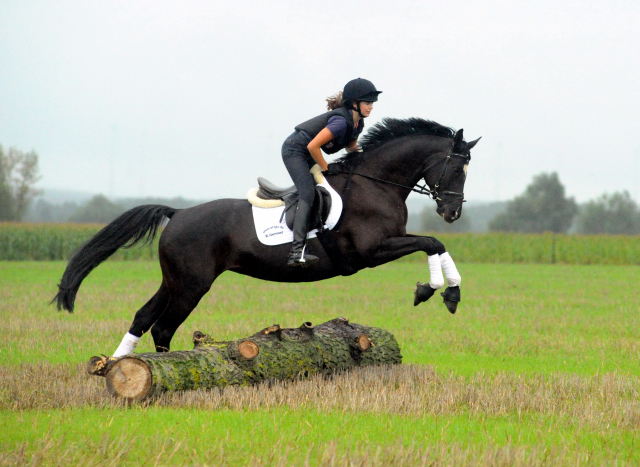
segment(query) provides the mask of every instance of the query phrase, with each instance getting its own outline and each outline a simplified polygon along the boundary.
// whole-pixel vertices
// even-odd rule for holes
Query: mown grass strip
[[[148,406],[208,410],[269,410],[277,408],[297,410],[338,411],[419,416],[451,416],[464,414],[494,416],[518,415],[535,413],[541,416],[568,419],[594,429],[615,426],[622,429],[635,430],[640,428],[640,408],[637,403],[640,392],[640,381],[637,377],[613,373],[584,376],[559,373],[546,375],[531,373],[520,374],[502,373],[487,375],[483,373],[467,376],[437,370],[432,367],[415,365],[392,365],[357,369],[328,376],[318,375],[291,381],[269,382],[254,386],[232,386],[219,390],[204,390],[168,392],[133,405],[143,408]],[[12,411],[99,408],[119,410],[127,406],[124,401],[107,396],[104,379],[86,374],[82,365],[25,365],[20,368],[0,367],[0,409]]]

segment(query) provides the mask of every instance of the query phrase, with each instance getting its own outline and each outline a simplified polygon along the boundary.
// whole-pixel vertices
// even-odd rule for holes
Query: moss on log
[[[194,349],[190,351],[132,354],[116,359],[102,359],[103,365],[96,365],[96,356],[89,363],[88,370],[90,374],[106,375],[107,387],[111,394],[131,400],[140,400],[169,391],[191,390],[201,388],[220,388],[230,385],[248,385],[267,380],[285,380],[320,372],[330,372],[360,366],[401,363],[402,356],[397,342],[392,334],[382,329],[351,323],[345,318],[338,318],[314,327],[311,323],[304,323],[300,328],[284,329],[274,325],[244,339],[220,342],[198,331],[194,333]]]

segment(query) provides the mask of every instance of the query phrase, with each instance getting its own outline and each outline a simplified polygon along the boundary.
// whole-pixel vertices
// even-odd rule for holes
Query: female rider
[[[328,154],[333,154],[345,148],[347,152],[357,151],[357,139],[364,127],[364,119],[370,115],[373,105],[381,91],[377,91],[372,82],[359,78],[347,82],[342,92],[327,99],[327,107],[329,111],[296,126],[295,132],[286,139],[282,147],[282,155],[284,163],[299,193],[299,200],[294,220],[293,230],[294,238],[291,251],[288,257],[288,265],[306,267],[316,265],[318,257],[305,253],[311,208],[315,197],[314,179],[309,170],[314,164],[318,164],[323,171],[327,170],[327,163],[322,154],[321,149]]]

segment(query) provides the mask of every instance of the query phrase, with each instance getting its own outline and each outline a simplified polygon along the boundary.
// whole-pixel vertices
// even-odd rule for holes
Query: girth
[[[286,204],[282,216],[285,217],[286,223],[289,229],[293,230],[293,226],[299,195],[295,185],[287,188],[282,188],[275,185],[262,177],[258,177],[259,188],[257,194],[258,197],[265,200],[280,199]],[[322,186],[316,185],[314,202],[312,207],[309,230],[317,229],[320,231],[324,230],[324,225],[331,209],[331,197],[328,191]],[[280,222],[283,222],[281,216]]]

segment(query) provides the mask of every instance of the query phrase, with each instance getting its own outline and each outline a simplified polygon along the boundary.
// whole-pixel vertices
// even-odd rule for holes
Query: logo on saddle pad
[[[279,225],[275,226],[272,226],[268,227],[261,232],[262,234],[265,238],[274,236],[278,235],[282,235],[285,233],[286,229],[287,228],[283,225]]]

